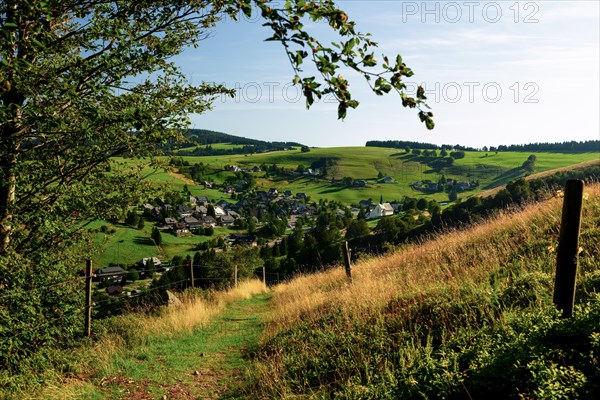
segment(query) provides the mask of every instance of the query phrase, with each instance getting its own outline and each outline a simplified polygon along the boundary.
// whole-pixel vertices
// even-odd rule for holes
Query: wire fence
[[[89,268],[84,280],[90,281],[86,288],[85,297],[87,301],[85,307],[76,310],[84,314],[84,332],[88,337],[91,333],[91,320],[97,320],[111,317],[128,312],[146,312],[168,303],[168,296],[165,292],[169,290],[179,292],[188,288],[213,289],[232,287],[237,285],[237,267],[209,266],[189,263],[166,270],[156,277],[135,282],[129,280],[133,271],[106,272],[100,270],[97,274],[92,273],[90,260],[88,262]],[[253,276],[268,284],[275,284],[288,279],[286,275],[274,272],[266,272],[264,267],[256,270]],[[207,272],[220,275],[218,276],[206,276]]]

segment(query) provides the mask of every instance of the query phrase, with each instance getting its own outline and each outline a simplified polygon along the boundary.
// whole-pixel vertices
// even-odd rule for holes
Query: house
[[[197,198],[193,196],[189,196],[189,197],[188,201],[193,205],[195,205],[197,202]]]
[[[182,204],[182,205],[177,206],[176,211],[176,215],[180,218],[188,217],[192,215],[192,210],[189,206],[185,205]]]
[[[251,170],[251,172],[256,173],[261,172],[261,171],[260,167],[256,166],[254,166]]]
[[[373,204],[372,198],[367,200],[360,200],[359,202],[359,206],[363,208],[369,209]]]
[[[456,185],[457,188],[462,191],[469,189],[470,189],[470,184],[466,182],[458,182]]]
[[[244,235],[237,233],[229,236],[228,241],[235,244],[254,246],[257,246],[257,237],[254,235]]]
[[[387,176],[380,180],[381,183],[390,184],[395,183],[395,181],[392,177],[388,176]]]
[[[437,183],[427,183],[426,186],[426,190],[434,192],[437,192],[439,189],[439,187]]]
[[[194,210],[194,214],[199,215],[205,215],[209,212],[208,211],[207,207],[203,206],[196,206]]]
[[[361,179],[358,179],[354,181],[353,184],[354,187],[365,187],[367,186],[366,181]]]
[[[307,197],[305,193],[297,193],[296,196],[297,199],[306,199]]]
[[[398,213],[398,212],[402,211],[402,203],[396,202],[392,202],[394,203],[390,203],[394,211],[394,213]]]
[[[170,217],[166,217],[164,220],[164,225],[165,225],[169,227],[173,227],[177,222],[175,219]]]
[[[211,216],[205,215],[200,220],[200,221],[204,226],[205,227],[211,226],[214,227],[217,225],[217,221]]]
[[[368,219],[373,219],[380,218],[393,215],[394,213],[393,207],[392,207],[390,203],[380,203],[372,210],[368,213],[367,218]]]
[[[292,195],[292,194],[291,190],[285,190],[284,192],[284,196],[289,197],[293,196]]]
[[[234,224],[235,220],[231,215],[224,215],[220,217],[220,221],[223,226],[231,226]]]
[[[179,222],[175,224],[172,229],[178,235],[185,235],[190,233],[188,226],[184,223]]]
[[[161,265],[161,261],[159,258],[155,257],[147,257],[140,260],[139,264],[144,267],[146,267],[146,266],[150,259],[151,260],[152,260],[153,265],[156,267]]]
[[[199,220],[191,216],[182,219],[180,222],[186,224],[191,232],[198,230],[198,228],[202,225]]]
[[[220,201],[216,203],[216,207],[217,206],[225,210],[226,209],[228,209],[231,205],[231,203],[230,203],[225,200],[220,200]]]
[[[120,279],[127,273],[122,267],[118,266],[110,266],[98,270],[95,277],[101,280],[106,280],[108,279],[113,280]]]
[[[268,195],[270,198],[277,197],[278,193],[278,190],[275,188],[271,188],[270,190],[269,188]]]
[[[144,214],[144,215],[148,215],[152,214],[154,208],[155,207],[148,203],[146,203],[141,207]]]
[[[297,226],[296,225],[298,218],[296,215],[293,215],[287,218],[287,229],[293,229]]]
[[[206,204],[209,202],[208,198],[205,196],[198,196],[197,199],[197,203]]]
[[[230,210],[227,212],[229,216],[234,217],[232,218],[237,219],[241,217],[240,214],[235,211],[231,210]]]
[[[242,170],[239,166],[235,165],[229,165],[224,168],[224,169],[228,171],[236,172],[242,172]]]
[[[224,209],[218,206],[215,206],[214,209],[216,218],[227,214]]]

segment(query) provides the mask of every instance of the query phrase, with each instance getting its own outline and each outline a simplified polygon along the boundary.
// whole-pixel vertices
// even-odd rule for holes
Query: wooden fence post
[[[557,260],[554,293],[553,300],[558,309],[562,311],[562,318],[568,318],[572,317],[574,303],[579,249],[579,239],[584,183],[580,180],[568,180],[565,187],[559,243],[557,254]]]
[[[193,288],[195,287],[194,278],[194,266],[192,261],[190,261],[190,271],[191,283],[191,287]]]
[[[266,287],[266,268],[263,264],[262,271],[263,283]]]
[[[234,284],[236,288],[238,285],[238,269],[237,265],[238,264],[234,265]]]
[[[347,241],[345,241],[342,247],[345,265],[345,270],[347,278],[351,283],[352,281],[351,268],[350,255],[348,246],[348,242]]]
[[[84,328],[84,333],[86,337],[91,337],[91,323],[92,301],[92,263],[91,259],[86,261],[85,278],[85,310],[84,317],[85,315]]]

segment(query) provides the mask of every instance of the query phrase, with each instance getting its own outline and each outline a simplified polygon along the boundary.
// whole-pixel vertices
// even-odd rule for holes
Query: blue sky
[[[216,100],[213,111],[191,117],[192,127],[216,130],[247,137],[273,141],[295,141],[318,147],[361,146],[368,140],[408,140],[477,146],[521,143],[600,139],[600,10],[598,1],[372,1],[360,0],[337,2],[357,24],[359,31],[372,33],[382,53],[392,56],[399,53],[416,74],[408,80],[412,87],[421,84],[426,88],[437,126],[433,131],[427,131],[413,110],[402,108],[399,96],[392,94],[380,97],[370,93],[367,84],[351,72],[341,72],[350,81],[353,94],[361,103],[358,109],[351,110],[344,121],[337,120],[336,103],[324,100],[307,110],[297,88],[290,85],[293,73],[281,46],[275,42],[263,42],[270,32],[257,20],[225,21],[196,49],[188,49],[176,60],[192,83],[206,81],[223,83],[238,88],[238,97]],[[317,37],[333,38],[325,24],[308,24],[307,28]]]

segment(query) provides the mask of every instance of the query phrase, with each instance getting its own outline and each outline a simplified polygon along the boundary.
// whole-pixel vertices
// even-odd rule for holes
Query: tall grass
[[[268,292],[266,287],[260,280],[251,280],[240,283],[238,287],[223,291],[188,290],[178,295],[181,301],[181,305],[163,307],[155,315],[135,314],[127,314],[105,320],[94,326],[97,332],[96,340],[84,343],[81,348],[69,351],[51,351],[47,354],[41,355],[37,361],[32,361],[29,371],[25,368],[20,376],[0,376],[0,398],[79,399],[82,393],[90,393],[84,389],[91,385],[89,378],[103,372],[112,370],[115,359],[146,345],[154,339],[168,337],[173,338],[188,333],[207,324],[229,304],[239,300],[247,299],[256,294]]]
[[[594,303],[594,292],[600,291],[600,254],[600,186],[586,188],[582,226],[578,302],[592,301],[592,306],[570,323],[580,327],[576,329],[559,319],[551,304],[555,250],[558,244],[562,199],[557,198],[504,213],[466,229],[456,229],[430,238],[417,245],[403,246],[390,255],[362,261],[353,266],[353,282],[348,284],[342,268],[300,277],[275,288],[273,305],[262,346],[255,361],[255,384],[248,397],[292,397],[298,395],[319,398],[469,398],[469,392],[494,398],[494,391],[485,387],[498,385],[496,396],[532,396],[546,392],[545,398],[572,398],[598,389],[591,381],[598,368],[588,368],[590,363],[598,362],[597,356],[581,357],[560,346],[546,349],[546,341],[553,342],[558,331],[571,329],[583,338],[600,334],[598,324],[590,325],[591,316],[600,312],[600,303]],[[501,350],[512,343],[515,347],[515,354]],[[594,345],[587,339],[582,339],[590,352]],[[538,336],[528,336],[527,332],[539,332]]]

